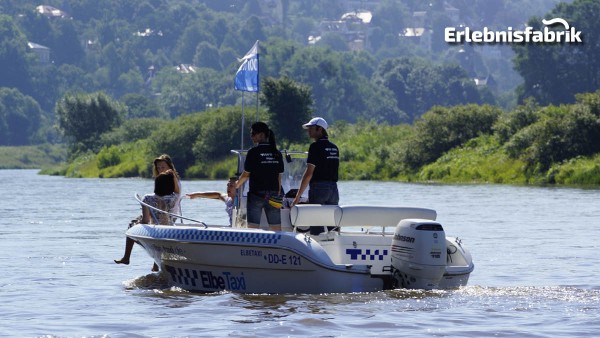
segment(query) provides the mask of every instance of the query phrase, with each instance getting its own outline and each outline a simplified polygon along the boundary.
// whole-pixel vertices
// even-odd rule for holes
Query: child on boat
[[[232,225],[232,217],[233,209],[235,205],[235,201],[236,193],[235,184],[237,180],[236,176],[230,177],[228,182],[226,192],[209,191],[203,192],[195,192],[186,194],[186,197],[191,198],[189,199],[202,198],[217,199],[223,201],[226,205],[226,211],[229,217],[229,224]]]

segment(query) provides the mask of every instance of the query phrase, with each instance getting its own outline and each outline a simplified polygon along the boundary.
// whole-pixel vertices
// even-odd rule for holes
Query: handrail
[[[206,227],[208,227],[206,223],[194,219],[188,218],[183,216],[168,212],[150,205],[142,201],[139,195],[140,194],[135,193],[134,196],[137,201],[142,205],[147,207],[155,211],[166,214],[170,216],[202,224]]]

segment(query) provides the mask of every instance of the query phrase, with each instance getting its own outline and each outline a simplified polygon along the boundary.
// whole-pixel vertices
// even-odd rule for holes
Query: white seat
[[[336,226],[342,227],[349,226],[370,226],[393,227],[397,226],[402,219],[413,218],[435,220],[437,215],[436,211],[432,209],[409,207],[381,206],[350,205],[348,206],[342,206],[337,209],[334,217],[337,222]]]
[[[304,204],[292,206],[290,213],[291,223],[294,227],[303,226],[335,226],[338,222],[336,219],[337,211],[340,207],[336,205],[305,204]]]

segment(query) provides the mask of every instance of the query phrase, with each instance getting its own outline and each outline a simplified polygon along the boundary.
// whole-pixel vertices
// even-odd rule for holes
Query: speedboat
[[[242,187],[238,193],[232,225],[212,225],[182,217],[187,221],[170,225],[137,224],[128,230],[126,235],[142,246],[160,267],[172,286],[195,292],[209,292],[228,291],[240,293],[336,293],[369,292],[399,288],[422,289],[453,289],[465,286],[474,267],[471,255],[459,238],[446,235],[443,226],[436,221],[437,213],[432,209],[406,206],[340,205],[290,204],[294,193],[283,199],[282,215],[282,231],[248,228],[245,218],[245,205],[248,187]],[[306,165],[306,153],[285,152],[286,156],[283,184],[286,191],[297,189]],[[238,169],[242,168],[246,151],[232,150],[238,157]],[[267,225],[263,215],[262,224]]]

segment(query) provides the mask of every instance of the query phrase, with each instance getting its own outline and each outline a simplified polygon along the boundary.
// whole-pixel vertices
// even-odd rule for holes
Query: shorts
[[[275,208],[268,204],[268,198],[264,197],[267,196],[278,195],[277,191],[259,191],[255,192],[249,192],[247,200],[247,219],[248,223],[259,224],[260,226],[261,220],[262,210],[264,209],[268,224],[271,225],[281,225],[281,214],[280,209]]]
[[[316,182],[311,182],[309,186],[308,199],[310,204],[336,205],[339,203],[339,194],[336,182],[324,181],[320,181]]]

